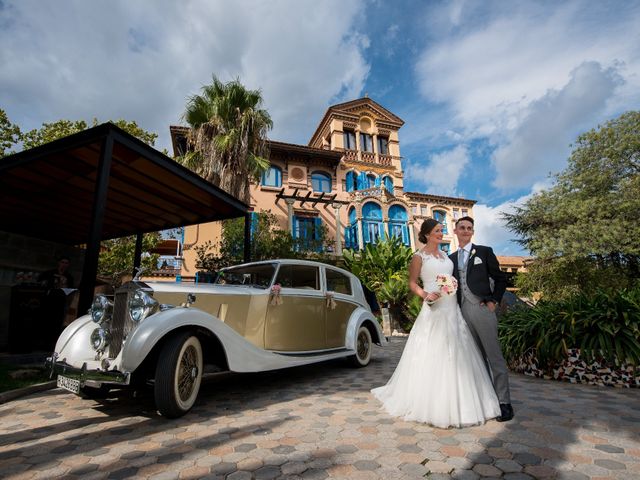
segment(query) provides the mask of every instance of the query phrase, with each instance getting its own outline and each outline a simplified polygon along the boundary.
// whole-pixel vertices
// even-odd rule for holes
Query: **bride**
[[[409,285],[413,293],[424,299],[422,308],[414,324],[395,372],[386,385],[373,389],[372,393],[380,400],[388,413],[405,419],[426,423],[440,428],[461,427],[480,424],[501,414],[499,403],[483,359],[458,306],[454,289],[439,286],[437,280],[452,278],[453,264],[446,254],[438,249],[443,237],[442,225],[432,218],[423,221],[418,239],[426,245],[414,255],[409,266]],[[423,289],[416,283],[419,275],[422,281]]]

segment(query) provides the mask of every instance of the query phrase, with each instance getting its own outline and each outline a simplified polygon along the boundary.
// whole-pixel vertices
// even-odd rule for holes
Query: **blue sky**
[[[508,211],[550,184],[549,174],[563,170],[577,135],[625,111],[640,109],[640,1],[436,1],[312,0],[224,1],[206,0],[72,1],[0,0],[0,105],[12,121],[27,130],[58,119],[128,119],[160,135],[156,147],[169,148],[168,125],[179,124],[186,100],[215,74],[225,81],[237,77],[248,87],[261,89],[274,123],[271,139],[306,144],[328,106],[367,95],[406,121],[400,132],[406,190],[476,199],[476,242],[493,245],[499,254],[523,254],[500,220],[500,212]]]

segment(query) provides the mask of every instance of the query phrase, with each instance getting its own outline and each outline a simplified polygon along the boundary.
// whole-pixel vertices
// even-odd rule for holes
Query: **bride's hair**
[[[422,224],[419,232],[418,239],[421,243],[426,244],[428,235],[439,222],[432,218],[427,218]]]

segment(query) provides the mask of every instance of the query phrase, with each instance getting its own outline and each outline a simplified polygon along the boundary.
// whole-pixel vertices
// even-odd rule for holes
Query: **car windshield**
[[[261,288],[266,288],[270,285],[277,266],[271,263],[266,264],[246,265],[224,269],[220,271],[216,279],[215,284],[220,285],[243,285]]]

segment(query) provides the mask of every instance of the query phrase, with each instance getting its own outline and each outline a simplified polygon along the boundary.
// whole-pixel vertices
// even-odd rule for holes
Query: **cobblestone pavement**
[[[389,379],[404,346],[404,340],[395,338],[387,349],[376,349],[370,367],[352,370],[342,361],[261,374],[239,375],[227,374],[207,382],[192,413],[178,420],[167,420],[155,415],[150,396],[115,398],[100,402],[77,398],[58,389],[39,393],[0,406],[0,477],[8,479],[54,478],[111,479],[133,478],[156,479],[209,479],[340,478],[347,479],[480,478],[640,479],[640,391],[571,384],[512,375],[512,393],[516,415],[514,421],[461,429],[442,430],[389,417],[368,391]]]

